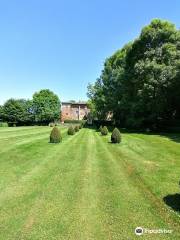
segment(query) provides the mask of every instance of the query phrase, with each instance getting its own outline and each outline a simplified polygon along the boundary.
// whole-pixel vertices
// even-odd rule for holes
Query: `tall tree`
[[[0,121],[3,121],[4,119],[3,106],[0,105]]]
[[[177,109],[178,103],[175,99],[174,91],[178,81],[177,75],[179,71],[180,51],[180,31],[176,29],[174,25],[166,21],[156,19],[151,22],[151,24],[143,28],[139,38],[135,40],[130,51],[128,53],[126,57],[126,67],[125,69],[127,77],[125,83],[125,87],[128,89],[126,99],[130,104],[129,119],[127,119],[127,123],[136,120],[140,125],[145,122],[151,124],[156,124],[163,119],[170,119],[177,114]]]
[[[174,25],[166,21],[155,19],[147,26],[143,28],[139,37],[133,42],[128,44],[118,51],[105,61],[104,68],[100,77],[93,85],[88,85],[88,95],[95,106],[96,111],[103,113],[103,117],[106,116],[109,111],[113,112],[114,119],[122,125],[131,127],[150,126],[157,126],[162,120],[175,119],[180,118],[180,35],[180,31],[176,29]]]
[[[59,120],[60,116],[60,101],[57,95],[55,94],[51,91],[47,89],[46,89],[38,92],[33,95],[33,109],[35,117],[35,121],[41,123],[47,123],[52,121]]]
[[[32,122],[33,118],[32,107],[31,101],[23,99],[10,99],[6,101],[3,107],[3,119],[7,121],[8,122],[10,122],[18,124],[26,124]]]

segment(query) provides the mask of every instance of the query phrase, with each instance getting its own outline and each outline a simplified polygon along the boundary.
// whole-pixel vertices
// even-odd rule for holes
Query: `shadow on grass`
[[[171,140],[175,142],[180,143],[180,133],[161,133],[163,134],[158,134],[160,135],[170,139]]]
[[[121,133],[130,134],[136,134],[153,135],[161,136],[167,138],[168,138],[173,141],[177,143],[180,143],[180,132],[167,132],[153,131],[147,132],[143,129],[138,131],[138,130],[129,129],[125,128],[117,128],[119,129]],[[96,126],[91,125],[87,125],[83,128],[91,129],[97,132],[99,132],[99,128]],[[111,133],[114,128],[114,126],[108,126],[109,133],[110,131]]]
[[[155,131],[157,132],[153,131],[149,132],[143,131],[131,130],[123,128],[123,129],[120,128],[121,133],[134,134],[138,134],[151,135],[155,135],[163,137],[168,138],[173,141],[177,143],[180,143],[180,132],[175,133],[175,132],[170,133],[168,132],[161,132]]]
[[[179,212],[180,212],[180,194],[176,193],[177,194],[168,195],[163,198],[163,200],[165,203],[167,205],[173,209],[174,211]]]

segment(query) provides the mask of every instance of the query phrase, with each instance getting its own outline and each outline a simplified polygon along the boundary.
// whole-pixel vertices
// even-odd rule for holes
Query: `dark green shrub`
[[[106,135],[108,134],[108,130],[106,126],[104,126],[101,130],[101,134],[105,136]]]
[[[80,124],[79,127],[79,129],[82,129],[82,124]]]
[[[54,127],[55,125],[52,121],[50,124],[49,122],[49,127]]]
[[[82,128],[86,125],[86,121],[83,121],[81,124]]]
[[[102,130],[102,124],[99,128],[100,133]]]
[[[113,122],[114,124],[113,120],[99,120],[93,119],[93,125],[97,127],[98,128],[101,126],[105,126],[110,127],[108,126],[113,126]]]
[[[79,131],[79,126],[77,124],[74,129],[76,133],[77,132]]]
[[[50,143],[58,143],[62,141],[62,138],[59,128],[55,126],[54,128],[53,126],[53,128],[50,135]]]
[[[88,121],[84,120],[70,120],[66,119],[68,120],[64,120],[64,123],[75,124],[84,124]]]
[[[8,123],[6,122],[0,122],[0,127],[8,127]]]
[[[68,129],[68,133],[67,131],[68,135],[74,135],[75,134],[75,130],[74,130],[73,126],[70,126]]]
[[[114,129],[111,136],[111,142],[114,143],[120,143],[121,141],[121,135],[120,131],[116,128],[114,128]]]

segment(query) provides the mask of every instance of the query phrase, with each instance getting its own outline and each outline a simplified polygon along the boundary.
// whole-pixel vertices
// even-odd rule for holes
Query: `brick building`
[[[64,120],[81,120],[85,118],[88,114],[90,111],[90,109],[88,107],[86,102],[62,102],[61,109],[61,122],[64,122]]]

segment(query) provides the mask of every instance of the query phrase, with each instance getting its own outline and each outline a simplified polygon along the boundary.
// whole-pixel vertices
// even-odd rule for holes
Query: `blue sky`
[[[0,96],[0,105],[9,98],[31,98],[34,92],[44,88],[49,88],[59,95],[61,100],[85,100],[87,87],[88,82],[94,82],[101,72],[105,58],[109,56],[115,51],[120,48],[126,43],[137,37],[142,27],[150,23],[151,19],[156,18],[166,19],[176,24],[178,29],[180,26],[180,0],[175,0],[171,1],[157,0],[145,1],[147,0],[128,0],[124,1],[116,0],[49,0],[32,0],[28,1],[20,0],[0,0]]]

